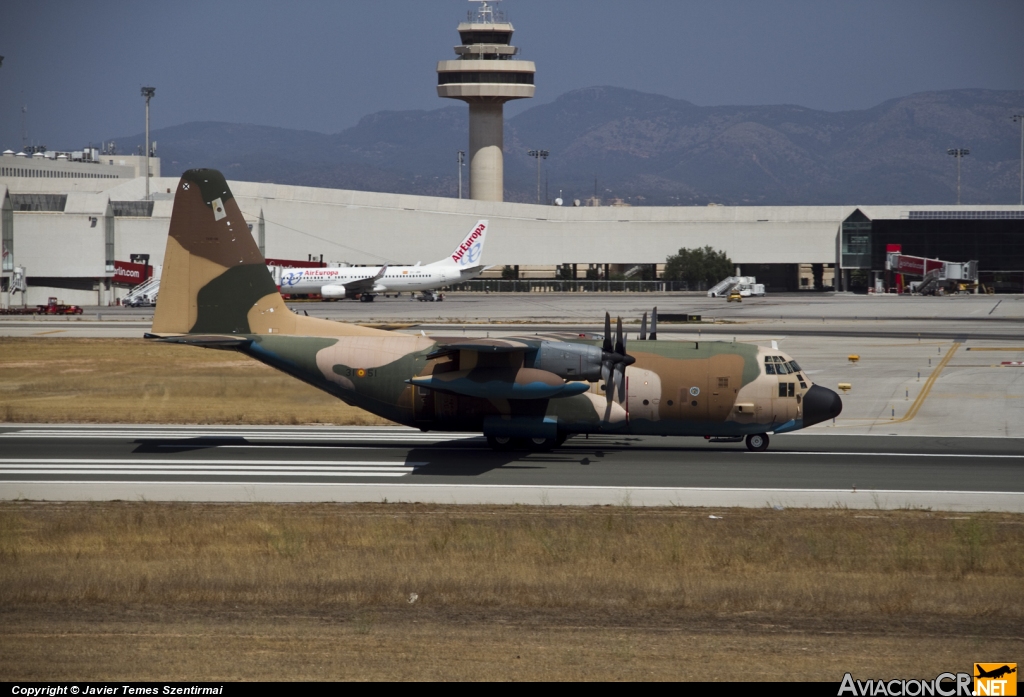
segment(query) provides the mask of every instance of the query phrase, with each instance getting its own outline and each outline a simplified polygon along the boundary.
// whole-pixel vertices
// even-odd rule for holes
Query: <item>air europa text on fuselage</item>
[[[459,248],[452,256],[453,261],[458,262],[472,246],[475,240],[479,238],[484,229],[484,225],[478,225],[466,240],[461,244]]]

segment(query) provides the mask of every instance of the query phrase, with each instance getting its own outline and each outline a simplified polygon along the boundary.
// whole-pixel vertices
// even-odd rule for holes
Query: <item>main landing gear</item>
[[[488,446],[497,451],[521,451],[546,452],[562,445],[568,438],[568,434],[560,434],[556,437],[543,437],[521,438],[506,436],[487,436]]]
[[[749,451],[762,452],[768,449],[769,442],[769,438],[767,434],[752,434],[746,436],[746,445]]]

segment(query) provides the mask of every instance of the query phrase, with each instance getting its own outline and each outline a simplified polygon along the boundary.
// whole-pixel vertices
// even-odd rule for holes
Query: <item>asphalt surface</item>
[[[441,303],[412,302],[408,297],[377,298],[376,302],[289,302],[292,311],[332,320],[394,327],[406,331],[435,333],[464,332],[471,334],[563,331],[602,331],[604,313],[622,317],[631,335],[638,331],[641,315],[657,306],[660,315],[702,315],[702,324],[660,323],[659,332],[666,338],[685,336],[740,337],[818,336],[983,340],[1018,340],[1024,337],[1024,295],[968,295],[943,297],[891,296],[866,296],[824,293],[784,293],[732,303],[698,293],[521,293],[452,293]],[[140,337],[150,329],[154,308],[86,307],[84,315],[72,317],[0,317],[0,336],[93,337]]]
[[[861,508],[923,507],[950,510],[1024,510],[1024,440],[1012,438],[935,438],[810,434],[775,436],[767,453],[749,453],[742,443],[709,443],[700,439],[621,436],[576,437],[550,453],[495,453],[474,434],[436,434],[401,428],[251,427],[161,427],[119,426],[13,426],[0,428],[0,499],[88,499],[336,501],[391,500],[473,503],[629,504],[640,505],[837,505]]]

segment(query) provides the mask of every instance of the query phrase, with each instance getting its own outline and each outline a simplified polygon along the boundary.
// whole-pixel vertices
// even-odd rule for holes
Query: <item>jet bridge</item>
[[[897,245],[891,245],[886,257],[887,287],[899,293],[914,291],[923,294],[935,294],[943,291],[954,292],[961,290],[971,290],[977,293],[978,264],[976,260],[964,262],[950,262],[938,259],[920,257],[903,254],[900,249],[891,249]],[[906,276],[921,277],[922,281],[907,283]]]

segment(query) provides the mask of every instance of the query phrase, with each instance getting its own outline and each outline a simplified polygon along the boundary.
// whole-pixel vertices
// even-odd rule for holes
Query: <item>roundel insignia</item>
[[[357,377],[365,377],[366,373],[365,369],[357,369],[356,373]]]
[[[695,386],[691,387],[689,391],[690,395],[695,397],[699,395],[700,391],[699,387]]]

